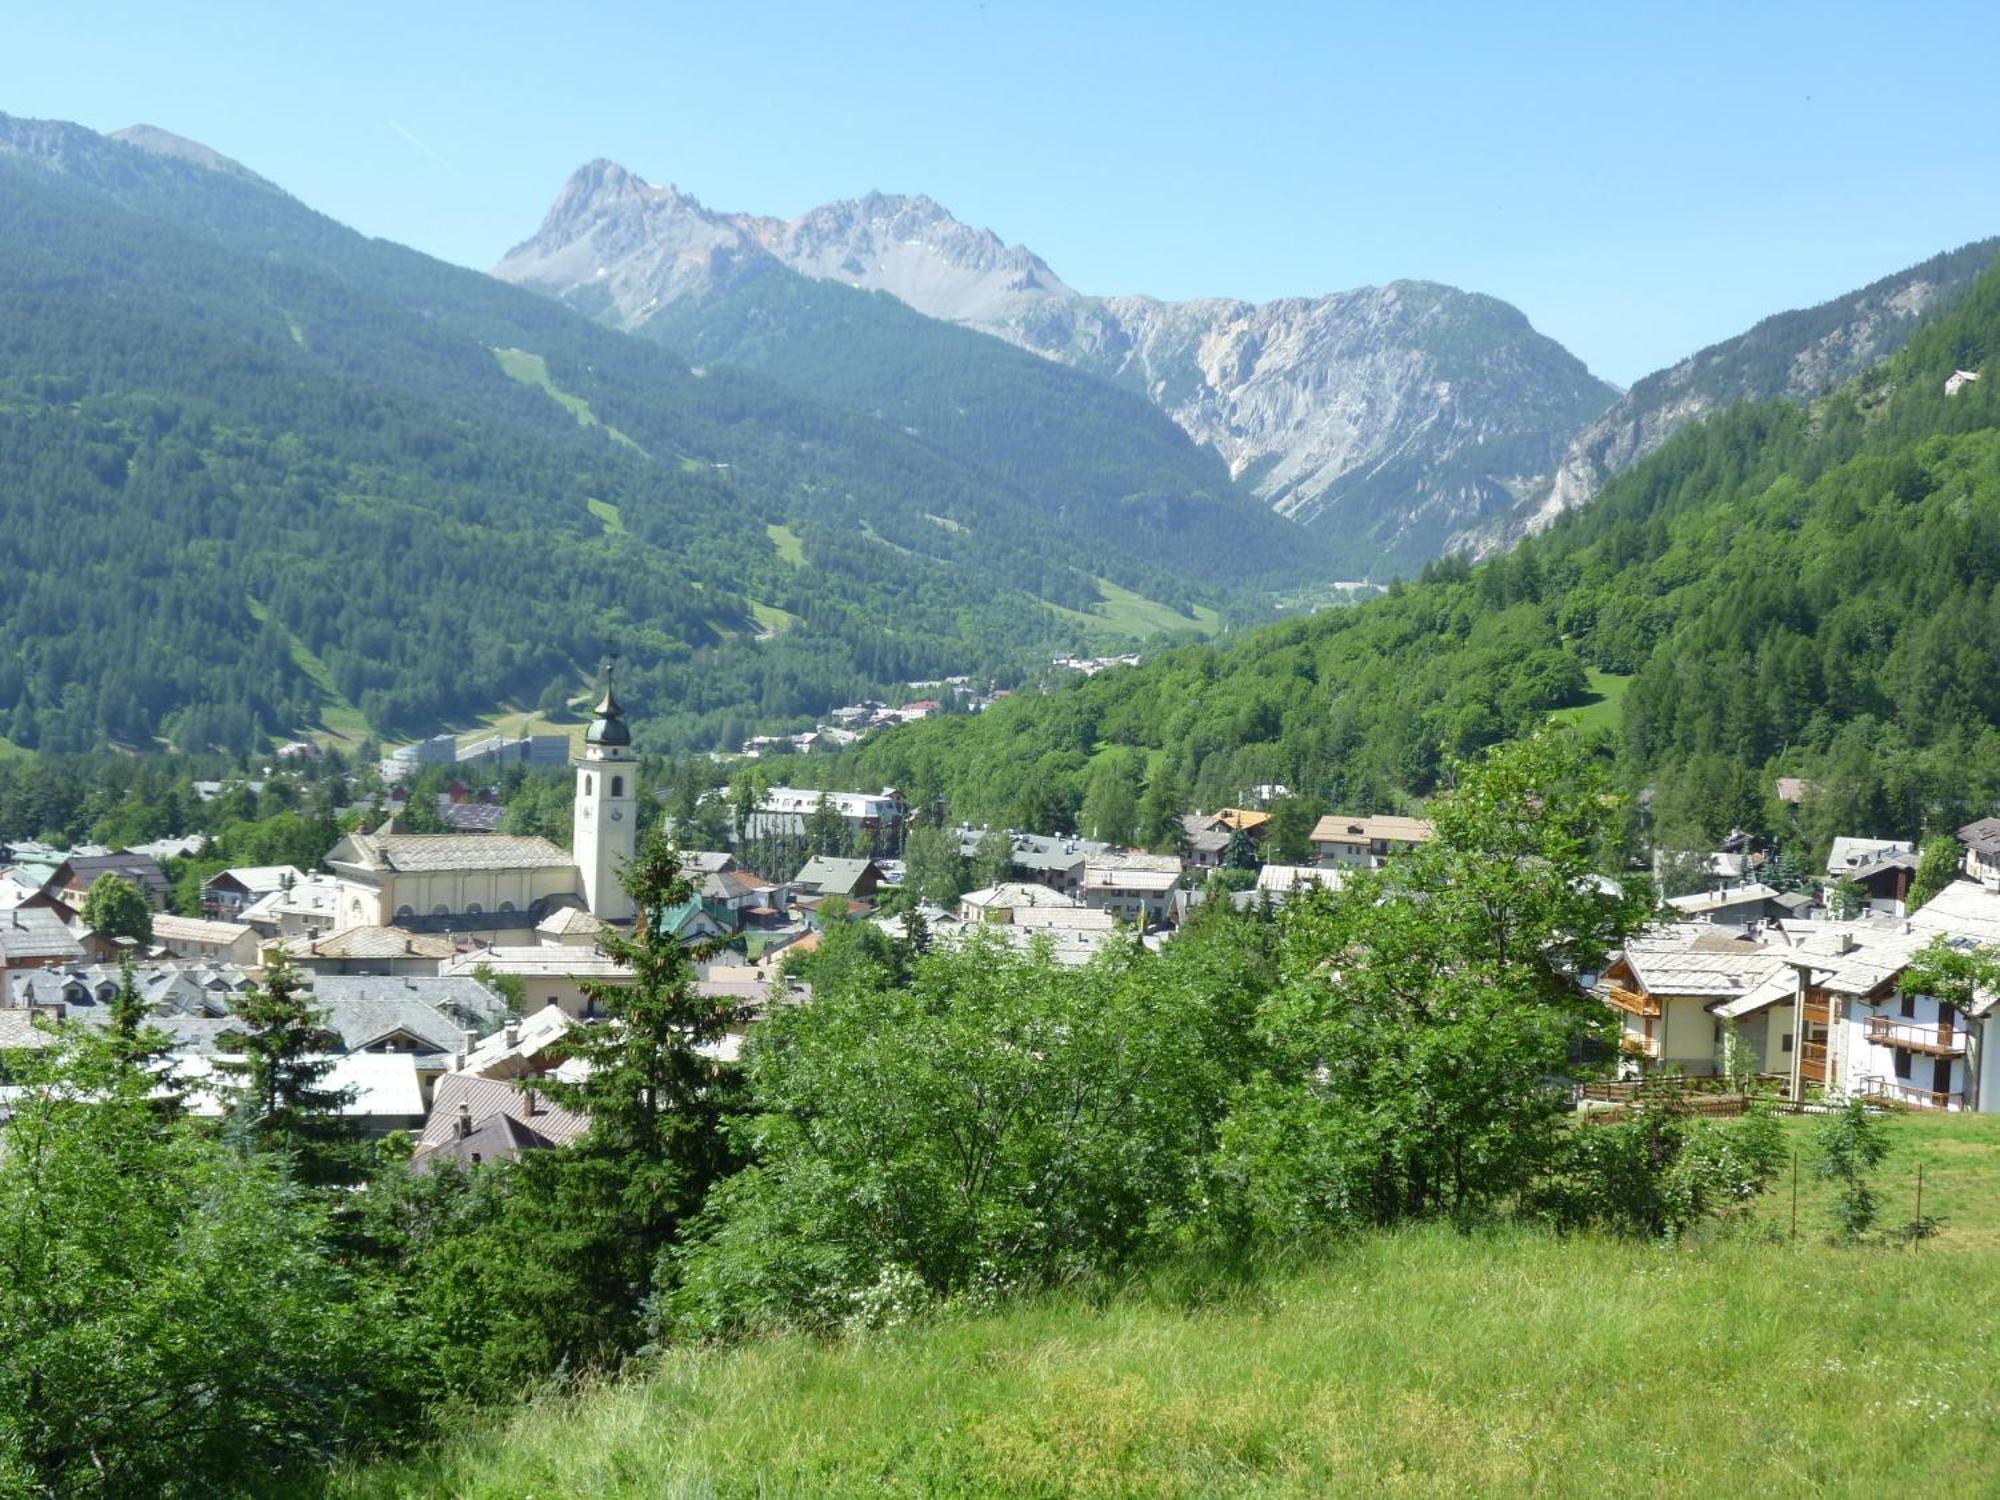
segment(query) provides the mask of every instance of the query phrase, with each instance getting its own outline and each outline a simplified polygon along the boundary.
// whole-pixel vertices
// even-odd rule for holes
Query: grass
[[[461,744],[485,737],[497,732],[512,736],[545,734],[562,735],[574,742],[586,726],[579,722],[563,723],[557,722],[538,711],[524,711],[516,709],[502,709],[481,716],[477,725],[456,735]],[[586,694],[578,703],[587,704],[590,700]]]
[[[1595,668],[1586,668],[1589,695],[1585,703],[1555,711],[1550,717],[1552,721],[1565,723],[1584,731],[1604,730],[1616,731],[1622,720],[1622,700],[1631,680],[1631,675],[1607,673]]]
[[[1185,615],[1103,578],[1094,578],[1100,601],[1085,612],[1043,601],[1043,605],[1062,618],[1083,627],[1096,642],[1145,637],[1192,629],[1211,636],[1220,628],[1220,614],[1212,608],[1196,605],[1192,615]]]
[[[587,400],[560,389],[549,373],[545,358],[529,351],[513,348],[495,348],[493,352],[504,373],[513,380],[539,389],[571,413],[581,426],[601,427],[612,439],[637,451],[644,452],[634,440],[616,428],[600,422]]]
[[[781,560],[790,564],[802,566],[807,562],[801,538],[789,528],[783,525],[772,523],[766,525],[766,532]]]
[[[801,623],[801,617],[786,610],[757,601],[751,600],[749,606],[758,624],[758,639],[769,639]]]
[[[586,506],[590,513],[600,521],[605,535],[625,535],[626,531],[620,507],[614,503],[594,498],[586,499]]]
[[[314,737],[325,745],[348,749],[356,748],[372,734],[372,727],[359,709],[337,687],[329,668],[305,642],[280,624],[276,627],[284,634],[293,662],[321,693],[320,730]],[[261,623],[272,623],[268,607],[260,601],[246,596],[246,604],[253,617]]]
[[[1751,1233],[1672,1247],[1512,1230],[1463,1236],[1442,1228],[1359,1238],[1305,1266],[1242,1282],[1166,1274],[1108,1299],[1061,1293],[987,1315],[952,1314],[829,1343],[795,1336],[667,1355],[646,1377],[540,1401],[407,1462],[341,1476],[337,1492],[357,1500],[415,1496],[855,1496],[1774,1495],[2000,1492],[2000,1447],[1989,1440],[2000,1377],[1994,1346],[2000,1307],[1999,1119],[1898,1119],[1884,1185],[1926,1163],[1926,1204],[1963,1220],[1921,1249],[1832,1247],[1815,1228],[1794,1243]]]

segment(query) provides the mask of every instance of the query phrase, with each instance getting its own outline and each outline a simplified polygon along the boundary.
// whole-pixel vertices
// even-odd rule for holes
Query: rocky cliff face
[[[1088,297],[1068,287],[1038,255],[960,222],[929,198],[873,195],[816,209],[791,221],[713,212],[671,187],[651,187],[610,162],[594,162],[571,177],[536,236],[505,257],[495,274],[564,300],[608,323],[637,330],[674,299],[710,295],[774,267],[892,295],[923,314],[979,330],[1142,392],[1194,438],[1221,453],[1233,474],[1285,515],[1338,529],[1356,566],[1404,566],[1436,554],[1446,536],[1505,512],[1544,485],[1570,436],[1609,405],[1616,393],[1504,302],[1419,281],[1259,305],[1220,298],[1172,304],[1145,297]]]
[[[1590,501],[1610,478],[1660,448],[1676,431],[1720,408],[1742,400],[1813,400],[1892,354],[1924,320],[1952,302],[2000,253],[2000,238],[1970,244],[1813,308],[1774,315],[1740,336],[1710,347],[1639,382],[1571,441],[1551,477],[1514,510],[1453,535],[1448,549],[1485,557],[1551,525],[1563,512]]]

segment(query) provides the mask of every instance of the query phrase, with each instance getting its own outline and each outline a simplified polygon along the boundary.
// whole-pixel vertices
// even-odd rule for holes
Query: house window
[[[1916,1015],[1915,994],[1905,991],[1900,996],[1900,1015],[1904,1018],[1912,1018]]]
[[[1793,1049],[1793,1035],[1787,1034],[1782,1037],[1781,1046],[1781,1051],[1785,1053],[1790,1053]]]
[[[624,794],[624,785],[622,775],[614,775],[611,782],[611,790],[610,795],[614,798],[622,798]]]
[[[1893,1064],[1895,1077],[1906,1080],[1910,1078],[1912,1074],[1911,1053],[1905,1049],[1893,1049]]]

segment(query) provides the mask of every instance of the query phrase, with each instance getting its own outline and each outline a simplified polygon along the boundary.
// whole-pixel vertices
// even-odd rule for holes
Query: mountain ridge
[[[675,187],[659,188],[601,157],[570,176],[536,234],[507,252],[494,274],[564,301],[611,325],[640,332],[675,303],[726,293],[772,267],[893,297],[928,317],[965,326],[1142,394],[1198,442],[1221,453],[1233,477],[1282,514],[1336,531],[1349,557],[1389,566],[1418,563],[1437,551],[1447,533],[1511,508],[1553,465],[1569,436],[1617,395],[1507,303],[1434,283],[1413,281],[1258,304],[1221,296],[1174,303],[1141,295],[1093,298],[1070,288],[1039,254],[958,220],[928,196],[875,193],[823,205],[789,220],[713,210]]]

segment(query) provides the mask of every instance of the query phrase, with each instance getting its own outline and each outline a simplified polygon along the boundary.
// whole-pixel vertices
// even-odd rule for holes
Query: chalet
[[[1034,882],[1073,895],[1081,893],[1088,858],[1109,853],[1110,845],[1077,837],[1027,834],[1009,830],[1004,833],[1010,844],[1010,873],[1017,879]],[[969,861],[977,856],[988,830],[962,826],[955,831],[961,856]]]
[[[1088,907],[1143,926],[1167,922],[1172,911],[1174,891],[1180,880],[1183,866],[1176,856],[1109,853],[1091,858],[1086,864],[1082,897]]]
[[[152,922],[153,942],[172,956],[187,959],[202,959],[254,965],[259,961],[258,935],[245,924],[183,917],[163,913],[155,916]]]
[[[1980,379],[1980,372],[1957,369],[1944,382],[1944,394],[1948,397],[1955,396],[1968,385]]]
[[[330,975],[435,976],[441,963],[459,951],[453,939],[442,935],[415,933],[399,927],[356,926],[325,934],[304,934],[266,940],[265,952],[282,951],[295,967],[305,972]]]
[[[965,922],[1004,924],[1016,922],[1020,913],[1032,910],[1086,910],[1085,902],[1042,885],[1022,882],[1007,882],[968,893],[960,899],[958,919]]]
[[[1848,882],[1861,888],[1871,909],[1894,916],[1904,915],[1904,903],[1914,879],[1919,857],[1914,844],[1903,841],[1836,837],[1828,860],[1827,877],[1830,882]]]
[[[108,956],[100,940],[90,939],[95,952],[73,933],[61,915],[52,907],[23,905],[0,914],[0,975],[26,969],[46,969],[83,963],[89,958]]]
[[[2000,818],[1990,817],[1969,824],[1959,829],[1957,835],[1965,850],[1962,869],[1969,879],[1991,885],[2000,885]]]
[[[1730,1032],[1713,1008],[1754,999],[1759,1016],[1770,1003],[1790,997],[1797,986],[1781,952],[1759,942],[1729,936],[1693,924],[1652,930],[1631,940],[1610,962],[1598,980],[1597,993],[1619,1015],[1622,1070],[1631,1075],[1669,1069],[1693,1076],[1711,1076],[1723,1071],[1735,1058],[1724,1050]],[[1765,1036],[1762,1023],[1753,1045],[1760,1064],[1754,1071],[1773,1071],[1771,1059],[1792,1053],[1793,1037],[1787,1014],[1787,1029]],[[1740,1022],[1749,1009],[1724,1014]]]
[[[498,1161],[511,1161],[530,1151],[557,1148],[576,1140],[589,1126],[585,1115],[554,1104],[536,1090],[519,1088],[509,1082],[467,1074],[451,1074],[440,1080],[434,1091],[430,1113],[410,1161],[414,1172],[427,1172],[448,1161],[465,1168]]]
[[[797,873],[791,884],[803,895],[814,897],[839,896],[850,900],[872,898],[884,883],[883,871],[874,860],[813,856]]]
[[[305,878],[305,873],[294,865],[236,867],[220,872],[203,883],[201,894],[202,914],[213,919],[234,920],[247,908],[272,893],[288,889]]]
[[[1319,819],[1310,836],[1317,864],[1379,869],[1392,854],[1405,851],[1431,839],[1434,827],[1425,820],[1395,815],[1352,816],[1344,814],[1329,814]]]
[[[92,885],[106,874],[115,874],[137,886],[156,910],[164,910],[170,894],[170,885],[157,860],[128,850],[92,855],[73,854],[58,866],[48,882],[49,886],[73,907],[80,909]]]
[[[1713,891],[1670,898],[1664,904],[1682,920],[1717,926],[1741,926],[1798,915],[1797,903],[1786,899],[1774,888],[1758,881]]]
[[[340,921],[342,885],[336,876],[315,874],[302,876],[291,884],[264,894],[236,912],[234,918],[268,938],[287,938],[302,935],[321,935],[345,926],[375,925]]]

